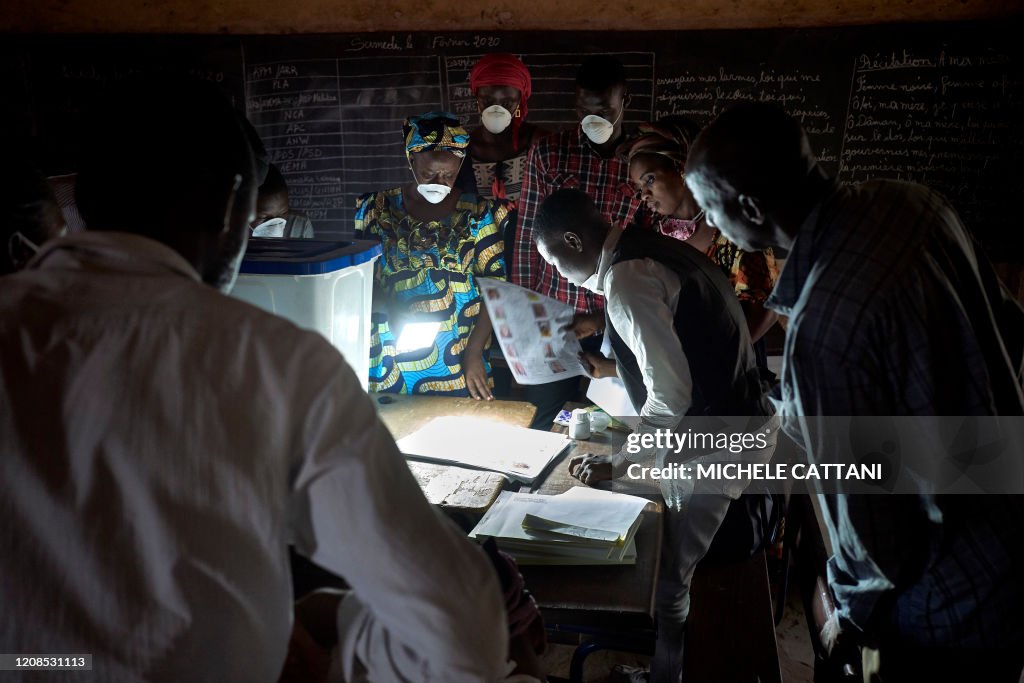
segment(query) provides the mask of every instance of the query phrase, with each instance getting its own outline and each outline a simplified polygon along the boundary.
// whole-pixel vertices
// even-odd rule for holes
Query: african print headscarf
[[[447,151],[460,158],[465,158],[469,140],[469,134],[455,115],[447,112],[432,112],[408,118],[405,122],[403,128],[407,157],[414,153],[429,151]]]

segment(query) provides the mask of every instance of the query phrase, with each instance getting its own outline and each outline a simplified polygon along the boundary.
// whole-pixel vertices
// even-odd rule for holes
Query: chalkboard
[[[454,110],[473,126],[478,120],[467,77],[474,60],[490,51],[518,53],[534,75],[530,120],[553,131],[576,125],[573,98],[574,72],[590,53],[614,53],[626,66],[630,82],[626,126],[668,114],[685,114],[701,125],[732,103],[749,100],[775,102],[800,118],[824,167],[847,183],[883,176],[922,182],[948,195],[982,243],[1001,260],[1021,260],[1024,233],[1014,199],[1024,188],[1024,54],[1019,37],[1024,21],[1013,21],[804,30],[618,33],[411,33],[346,35],[225,37],[210,36],[67,36],[11,38],[0,51],[0,73],[22,105],[4,111],[5,128],[37,140],[48,171],[59,172],[75,165],[78,113],[117,80],[171,72],[218,82],[247,114],[289,183],[293,207],[310,215],[321,237],[342,237],[351,234],[355,199],[364,192],[396,186],[410,179],[400,133],[404,117],[435,109]]]

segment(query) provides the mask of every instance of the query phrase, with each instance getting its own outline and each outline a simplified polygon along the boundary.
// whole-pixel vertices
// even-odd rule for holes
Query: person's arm
[[[462,358],[463,368],[466,380],[467,388],[474,399],[481,400],[493,400],[493,395],[488,385],[486,371],[482,360],[492,333],[492,324],[485,304],[480,300],[480,310],[466,345]]]
[[[750,334],[752,342],[756,342],[764,336],[778,320],[778,314],[763,305],[771,293],[778,278],[778,271],[772,250],[768,249],[764,251],[748,252],[737,250],[733,270],[734,290],[741,304]]]
[[[752,344],[758,341],[778,322],[778,313],[764,307],[763,302],[759,302],[751,300],[740,301],[749,331]]]
[[[502,231],[500,227],[509,210],[507,203],[503,201],[493,202],[482,200],[479,210],[479,216],[472,227],[472,234],[474,238],[474,254],[473,269],[474,277],[485,277],[501,280],[506,280],[505,249]],[[473,398],[480,400],[493,400],[483,360],[491,338],[492,324],[486,307],[481,296],[479,303],[479,312],[462,356],[463,368],[468,390]]]
[[[527,156],[522,188],[518,205],[518,224],[516,232],[513,259],[514,269],[510,274],[510,282],[532,290],[536,288],[536,278],[539,271],[539,256],[532,239],[533,231],[532,227],[534,218],[545,193],[546,159],[547,142],[543,141],[531,148]]]
[[[297,434],[291,469],[291,529],[298,552],[343,577],[350,584],[359,603],[367,609],[373,621],[351,619],[352,628],[339,635],[351,655],[376,661],[385,652],[388,663],[400,662],[409,680],[460,681],[502,680],[504,674],[508,634],[501,593],[493,570],[484,554],[453,525],[428,504],[387,429],[379,421],[372,401],[362,390],[351,369],[325,341],[304,352],[304,374],[318,378],[316,391],[308,400],[290,406],[303,420]]]

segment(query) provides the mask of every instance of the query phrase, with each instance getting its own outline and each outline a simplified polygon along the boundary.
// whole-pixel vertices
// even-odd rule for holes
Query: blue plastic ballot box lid
[[[365,263],[382,254],[381,243],[372,240],[328,241],[301,239],[275,239],[250,239],[240,270],[243,274],[289,275],[322,275]]]

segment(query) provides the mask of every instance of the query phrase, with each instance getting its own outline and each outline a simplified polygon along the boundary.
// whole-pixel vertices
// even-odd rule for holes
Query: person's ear
[[[763,225],[765,221],[765,215],[760,200],[749,195],[740,194],[737,200],[739,206],[746,220],[752,224],[757,225]]]
[[[583,242],[580,236],[574,232],[566,232],[563,236],[563,240],[568,247],[568,248],[577,253],[583,253]]]
[[[235,174],[225,204],[225,210],[222,226],[222,234],[228,234],[234,230],[236,222],[236,208],[241,210],[239,194],[242,183],[242,176],[239,174]],[[246,223],[250,223],[252,219],[251,215]]]

